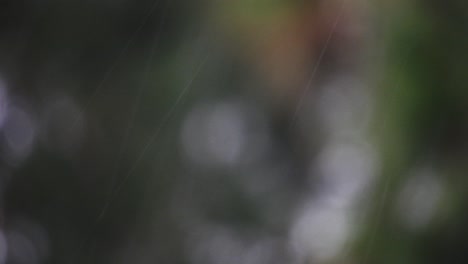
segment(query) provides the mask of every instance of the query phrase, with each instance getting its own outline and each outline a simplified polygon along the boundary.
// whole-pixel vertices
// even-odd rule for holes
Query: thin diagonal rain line
[[[155,0],[150,8],[148,12],[140,21],[139,25],[118,54],[117,57],[105,73],[103,77],[99,83],[96,88],[86,100],[83,107],[81,113],[84,113],[89,107],[92,101],[97,95],[111,75],[121,59],[123,58],[129,48],[134,42],[139,33],[144,27],[146,25],[161,1],[162,0]],[[73,123],[73,127],[75,127],[79,119],[78,115]]]
[[[388,175],[384,182],[384,188],[381,196],[378,200],[377,211],[375,217],[375,222],[372,228],[370,239],[366,248],[363,259],[362,263],[366,263],[366,262],[370,255],[375,238],[382,219],[382,215],[384,210],[385,205],[388,199],[389,187],[390,186],[392,177]],[[408,55],[404,57],[404,58],[400,69],[401,73],[408,63]],[[397,89],[401,84],[401,79],[400,77],[395,85]],[[409,50],[407,53],[410,54]]]
[[[119,54],[117,58],[105,74],[99,85],[88,99],[82,111],[83,113],[88,107],[92,100],[102,88],[105,82],[109,77],[113,71],[120,60],[134,41],[138,34],[144,27],[147,23],[161,1],[157,0],[153,2],[153,3],[149,11],[146,16],[142,19],[139,26],[135,31]],[[128,136],[134,121],[134,117],[136,113],[137,106],[143,91],[143,84],[138,91],[132,113],[130,117],[129,124],[125,132],[124,139],[117,158],[119,160],[128,139]],[[77,255],[84,248],[86,243],[92,235],[93,231],[99,223],[110,205],[107,202],[98,216],[89,234],[85,238],[82,245],[78,248]],[[152,46],[146,67],[145,71],[147,76],[158,41],[155,41],[155,45]],[[168,4],[167,3],[159,28],[158,33],[160,32],[165,20],[167,9]],[[114,188],[115,183],[113,182],[110,190],[109,199],[111,199],[112,191]],[[73,125],[74,127],[76,125],[77,119],[76,119]],[[118,166],[117,164],[116,169],[117,171]],[[157,39],[157,33],[155,37]]]
[[[160,131],[168,121],[174,111],[177,109],[178,105],[185,94],[188,90],[201,69],[203,64],[207,61],[208,56],[207,56],[198,67],[187,86],[182,90],[171,109],[170,110],[163,119],[158,128],[156,132],[153,136],[148,143],[147,147],[156,139]],[[131,172],[125,177],[120,185],[115,186],[115,191],[113,192],[114,188],[111,189],[110,197],[107,199],[106,203],[97,218],[96,224],[100,222],[106,213],[112,202],[116,199],[124,185],[133,172],[140,159],[138,159],[135,164],[132,168]],[[167,13],[168,8],[169,10],[170,1],[168,1],[165,9],[163,18]],[[143,154],[141,158],[142,159],[147,149],[146,147],[141,154]],[[162,24],[160,24],[160,28],[162,28]]]
[[[119,186],[116,191],[115,195],[117,196],[129,178],[135,171],[138,165],[143,159],[148,151],[159,135],[159,134],[172,117],[175,111],[179,106],[185,96],[191,88],[193,83],[203,67],[208,59],[209,55],[207,55],[197,67],[192,77],[180,93],[176,100],[170,109],[165,115],[160,123],[156,129],[143,148],[131,169],[129,171],[123,181]]]
[[[121,147],[119,149],[118,156],[115,162],[113,171],[113,175],[111,185],[110,192],[103,208],[98,216],[96,220],[96,226],[101,221],[107,211],[110,204],[110,200],[112,199],[112,195],[115,189],[119,185],[116,185],[116,178],[117,178],[121,160],[125,149],[128,143],[128,140],[132,129],[133,129],[135,117],[139,107],[144,88],[147,84],[149,71],[153,60],[156,48],[159,43],[157,34],[156,33],[154,44],[151,48],[150,52],[145,68],[144,84],[139,87],[132,109],[124,134],[122,141]],[[158,32],[160,32],[165,20],[165,16],[163,16]]]
[[[127,124],[122,141],[121,147],[120,147],[117,158],[114,165],[113,174],[109,198],[111,197],[114,190],[116,186],[115,180],[118,175],[119,166],[125,149],[128,143],[128,139],[133,128],[134,124],[135,117],[139,107],[144,89],[145,86],[148,85],[148,77],[157,46],[159,45],[159,41],[160,39],[159,35],[162,31],[166,18],[168,7],[169,9],[169,4],[167,3],[163,12],[163,15],[159,24],[157,32],[154,37],[153,44],[151,47],[148,59],[145,67],[144,74],[143,78],[144,78],[143,84],[139,87]],[[98,219],[101,217],[100,215]]]
[[[206,56],[197,67],[190,80],[188,83],[180,93],[171,108],[166,114],[161,121],[153,134],[150,138],[145,146],[142,151],[144,154],[148,149],[150,144],[151,145],[157,138],[157,137],[162,129],[168,121],[168,120],[173,113],[177,108],[184,96],[188,91],[204,64],[208,58],[208,56]],[[122,186],[127,180],[128,177],[124,178],[123,182],[117,188],[118,189],[122,188]],[[144,157],[139,156],[136,162],[134,163],[138,163]],[[131,171],[135,170],[135,168],[136,164],[129,170]],[[201,36],[200,39],[201,41]]]
[[[328,49],[331,40],[336,31],[336,29],[344,12],[344,8],[347,0],[342,0],[340,9],[328,36],[315,65],[313,69],[310,77],[308,81],[299,98],[294,111],[290,125],[290,127],[293,127],[297,119],[300,110],[304,102],[305,98],[311,87],[317,73],[320,67],[325,54]]]
[[[142,151],[140,155],[128,173],[123,180],[120,185],[116,186],[115,191],[109,198],[106,203],[98,217],[99,222],[103,217],[111,204],[117,197],[125,184],[129,178],[134,172],[138,164],[144,157],[149,148],[154,142],[162,129],[172,116],[175,111],[178,107],[186,93],[188,92],[197,76],[208,59],[209,55],[207,55],[201,62],[196,69],[188,83],[180,93],[169,111],[165,115],[155,131],[146,144]]]
[[[136,169],[138,164],[144,157],[152,144],[154,143],[162,129],[170,119],[180,104],[182,99],[185,95],[190,89],[194,81],[204,65],[208,58],[208,55],[200,64],[197,68],[193,76],[181,92],[174,103],[171,108],[166,114],[158,127],[150,138],[132,167],[123,180],[120,185],[117,186],[115,191],[108,201],[99,215],[97,221],[100,221],[104,216],[108,209],[112,203],[118,196],[123,188],[123,187],[128,180],[133,174]]]
[[[123,188],[125,184],[135,171],[139,163],[144,157],[151,146],[155,141],[159,135],[161,131],[169,121],[180,104],[182,100],[185,95],[190,89],[194,81],[198,75],[209,56],[206,57],[200,64],[197,69],[188,83],[181,92],[174,103],[171,108],[166,114],[153,134],[145,145],[141,153],[137,159],[134,164],[120,184],[116,188],[112,195],[107,201],[107,202],[103,209],[99,215],[97,221],[100,221],[104,216],[109,207],[118,196]]]

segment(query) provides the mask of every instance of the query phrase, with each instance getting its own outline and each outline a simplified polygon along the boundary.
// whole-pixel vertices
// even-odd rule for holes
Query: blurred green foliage
[[[7,143],[1,142],[2,230],[11,230],[20,218],[33,219],[47,231],[51,249],[49,255],[35,262],[21,262],[10,250],[9,263],[196,263],[198,240],[219,229],[248,241],[273,237],[272,259],[248,263],[293,263],[288,244],[290,226],[304,198],[321,195],[320,181],[308,175],[315,170],[314,160],[325,143],[326,131],[315,119],[314,105],[319,99],[306,100],[306,125],[291,123],[297,105],[291,105],[289,96],[299,103],[303,94],[295,91],[299,77],[284,72],[286,83],[273,88],[270,84],[277,76],[260,77],[254,69],[259,65],[276,70],[275,64],[298,60],[305,73],[311,73],[311,61],[319,64],[318,76],[312,76],[312,97],[321,92],[319,84],[346,67],[335,62],[348,43],[327,34],[333,22],[296,17],[310,10],[321,14],[320,1],[189,1],[167,0],[111,1],[8,0],[0,2],[0,77],[7,83],[11,104],[25,105],[37,125],[38,145],[24,161],[14,164],[7,158]],[[369,83],[375,102],[371,140],[378,150],[379,166],[374,187],[362,202],[364,213],[348,253],[334,259],[330,263],[467,263],[467,187],[468,71],[468,5],[462,0],[426,0],[369,2],[369,32],[359,40],[372,50],[358,54],[368,60]],[[185,120],[202,104],[230,110],[245,107],[243,114],[251,119],[245,129],[246,138],[255,134],[246,128],[260,124],[255,114],[265,117],[269,146],[257,163],[240,162],[230,166],[197,166],[189,162],[180,139]],[[428,167],[435,171],[444,189],[434,217],[423,229],[411,229],[404,225],[396,212],[399,198],[415,168]],[[77,132],[81,123],[85,132],[72,154],[50,147],[42,127],[49,106],[61,95],[80,107],[74,115],[66,116],[63,126]],[[276,96],[288,103],[275,105]],[[289,91],[277,96],[275,88]],[[53,139],[60,138],[64,130],[59,130]],[[309,263],[328,263],[310,258]],[[300,48],[314,50],[295,53]],[[188,131],[196,138],[198,131]],[[317,20],[321,25],[308,25]]]

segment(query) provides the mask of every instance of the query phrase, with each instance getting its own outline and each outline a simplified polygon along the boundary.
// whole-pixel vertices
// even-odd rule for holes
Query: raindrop
[[[410,229],[417,230],[426,226],[434,216],[439,202],[441,199],[443,192],[442,184],[435,171],[430,168],[420,168],[413,173],[404,185],[398,197],[397,206],[398,215],[403,224]]]
[[[200,105],[195,107],[189,114],[184,122],[181,133],[181,143],[185,153],[191,162],[201,165],[210,166],[228,166],[243,165],[257,161],[263,157],[267,152],[270,139],[266,117],[256,108],[240,100],[230,100],[226,101]]]
[[[22,235],[30,241],[33,245],[37,252],[38,257],[41,259],[45,259],[49,255],[50,247],[50,243],[47,231],[38,223],[28,219],[20,218],[15,220],[13,227],[11,229],[15,232]]]
[[[35,264],[39,263],[39,253],[33,242],[29,238],[23,234],[19,232],[15,231],[7,231],[8,253],[8,262],[18,264]]]
[[[16,105],[11,105],[8,109],[8,114],[4,124],[3,132],[4,139],[6,143],[7,147],[6,159],[13,163],[16,163],[28,157],[32,151],[36,135],[36,127],[33,119],[29,113],[24,109]]]
[[[328,133],[334,136],[343,136],[359,134],[365,130],[370,120],[371,106],[371,100],[370,96],[361,83],[353,77],[341,76],[323,87],[317,106],[317,110],[319,117]]]
[[[245,144],[245,135],[244,118],[238,106],[221,104],[215,107],[208,120],[206,135],[207,137],[208,143],[207,147],[211,156],[217,163],[230,165],[235,164],[239,161]]]
[[[313,167],[318,170],[319,175],[321,176],[320,195],[328,197],[321,197],[328,200],[336,205],[343,206],[352,206],[363,192],[362,192],[369,184],[375,172],[376,166],[376,161],[374,152],[369,144],[349,142],[336,142],[330,144],[322,151]]]
[[[234,264],[241,263],[241,259],[244,251],[244,246],[240,238],[228,229],[215,227],[211,227],[199,234],[193,239],[194,244],[191,243],[191,247],[189,251],[190,257],[194,263],[215,264]]]
[[[290,240],[292,249],[301,264],[305,259],[312,259],[318,261],[327,261],[332,259],[338,255],[343,249],[349,237],[352,226],[347,211],[339,208],[330,207],[315,203],[311,203],[301,212],[292,227]]]

